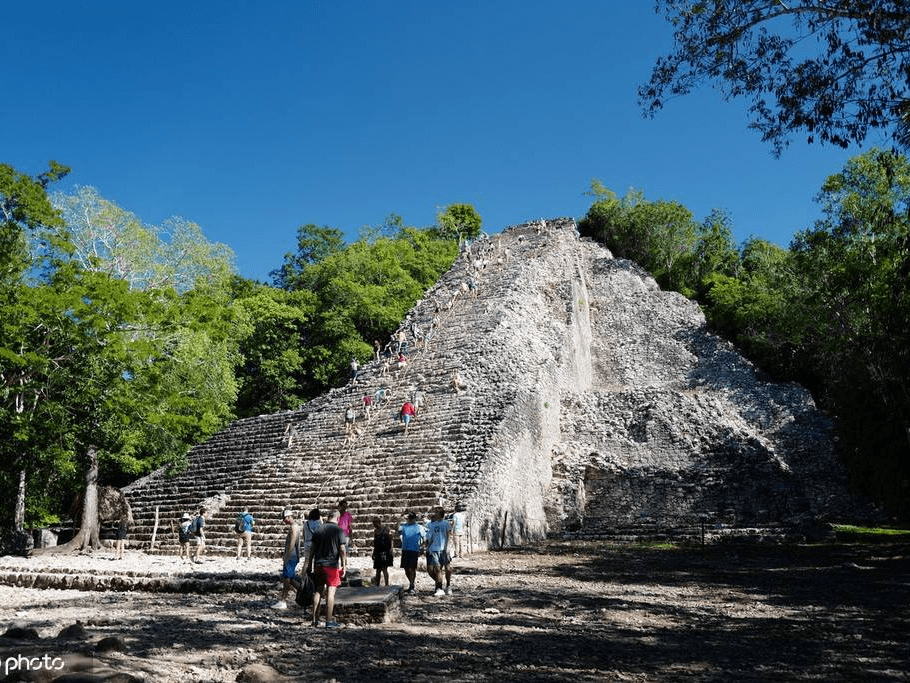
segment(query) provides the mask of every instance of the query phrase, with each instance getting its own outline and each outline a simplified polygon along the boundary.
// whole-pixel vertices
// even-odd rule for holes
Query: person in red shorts
[[[313,533],[312,544],[306,559],[304,566],[312,569],[316,586],[313,597],[312,626],[318,626],[318,615],[323,587],[326,591],[326,628],[338,628],[339,624],[333,618],[336,591],[345,572],[346,563],[345,542],[346,538],[344,533],[338,525],[338,511],[331,511],[322,526]]]

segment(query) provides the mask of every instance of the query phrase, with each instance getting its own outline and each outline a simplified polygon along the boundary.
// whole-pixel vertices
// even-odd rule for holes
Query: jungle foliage
[[[101,484],[122,485],[163,465],[177,471],[185,464],[187,451],[233,419],[293,408],[346,380],[351,355],[366,361],[372,354],[372,340],[388,338],[409,309],[452,263],[458,251],[457,232],[447,239],[443,227],[410,228],[395,214],[348,246],[339,230],[310,224],[298,228],[298,247],[273,274],[275,287],[234,275],[233,254],[227,246],[206,241],[200,227],[177,216],[154,226],[100,196],[92,187],[77,187],[71,194],[49,193],[49,186],[69,171],[52,161],[47,172],[32,177],[0,163],[0,496],[0,528],[18,529],[54,522],[66,516],[72,499],[84,493],[81,529],[72,549],[98,545],[96,488]],[[460,226],[472,218],[473,206],[453,204]]]

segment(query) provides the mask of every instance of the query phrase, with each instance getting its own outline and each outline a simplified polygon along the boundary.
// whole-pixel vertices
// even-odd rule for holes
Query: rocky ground
[[[0,681],[39,680],[94,681],[518,681],[551,680],[582,681],[907,680],[910,663],[910,544],[710,547],[702,549],[632,548],[552,541],[532,548],[483,554],[456,561],[453,596],[434,598],[425,573],[418,578],[419,594],[403,598],[403,617],[395,623],[313,629],[301,611],[272,609],[278,585],[263,581],[261,590],[238,593],[171,593],[38,589],[0,586]],[[210,573],[221,571],[277,572],[277,559],[262,559],[236,565],[234,559],[212,558],[193,568],[172,558],[131,553],[122,561],[110,560],[110,552],[69,558],[0,558],[3,567],[67,566],[83,571]],[[403,572],[394,568],[391,582],[404,583]],[[355,558],[354,566],[367,567],[367,558]]]

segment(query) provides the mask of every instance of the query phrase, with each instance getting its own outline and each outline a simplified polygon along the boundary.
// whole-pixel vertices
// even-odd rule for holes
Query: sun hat
[[[181,519],[184,520],[188,520],[190,519],[190,515],[188,513],[184,513]]]
[[[282,517],[285,518],[289,517],[293,517],[293,511],[289,509],[285,509],[282,514]]]

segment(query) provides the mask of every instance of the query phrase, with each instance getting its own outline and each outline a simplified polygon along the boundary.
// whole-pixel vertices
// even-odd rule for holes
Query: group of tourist
[[[179,557],[182,562],[201,563],[201,559],[205,552],[206,545],[205,530],[205,516],[208,510],[204,507],[200,507],[194,518],[188,513],[183,514],[178,527],[179,551]],[[195,552],[191,558],[190,545],[191,540],[195,541]]]
[[[344,580],[353,543],[353,517],[348,509],[347,501],[342,499],[336,508],[325,515],[317,508],[312,509],[301,526],[292,509],[285,509],[282,514],[287,530],[281,568],[281,587],[278,601],[272,607],[276,609],[287,609],[290,593],[300,588],[303,574],[311,577],[315,587],[312,600],[311,625],[318,626],[321,603],[325,599],[325,628],[336,628],[340,625],[334,620],[336,590]],[[425,553],[427,575],[434,580],[434,596],[451,595],[451,561],[464,552],[463,540],[466,529],[466,507],[459,502],[453,514],[446,516],[442,506],[432,509],[429,522],[418,522],[416,513],[410,512],[398,529],[402,549],[400,565],[408,580],[407,594],[414,593],[420,553]],[[393,566],[394,554],[391,532],[378,516],[372,520],[374,533],[372,557],[375,585],[389,585],[389,568]]]
[[[288,527],[282,559],[281,578],[281,590],[278,602],[272,606],[276,609],[287,609],[287,601],[291,591],[300,587],[299,571],[311,576],[316,586],[313,596],[312,613],[312,624],[316,626],[323,590],[326,594],[326,628],[338,628],[338,623],[333,619],[336,588],[341,585],[353,541],[353,516],[348,510],[348,502],[343,498],[334,510],[328,512],[323,519],[323,513],[316,507],[308,513],[306,521],[300,526],[292,509],[285,509],[282,514],[284,523]]]
[[[408,434],[411,422],[416,419],[425,403],[425,393],[420,390],[412,390],[395,416],[402,425],[404,435]],[[364,394],[362,398],[362,419],[368,424],[372,421],[373,408],[382,408],[392,400],[392,390],[386,387],[381,387],[373,393]],[[348,405],[345,410],[344,417],[344,432],[347,440],[351,440],[359,434],[359,430],[357,426],[358,413],[354,405]]]

